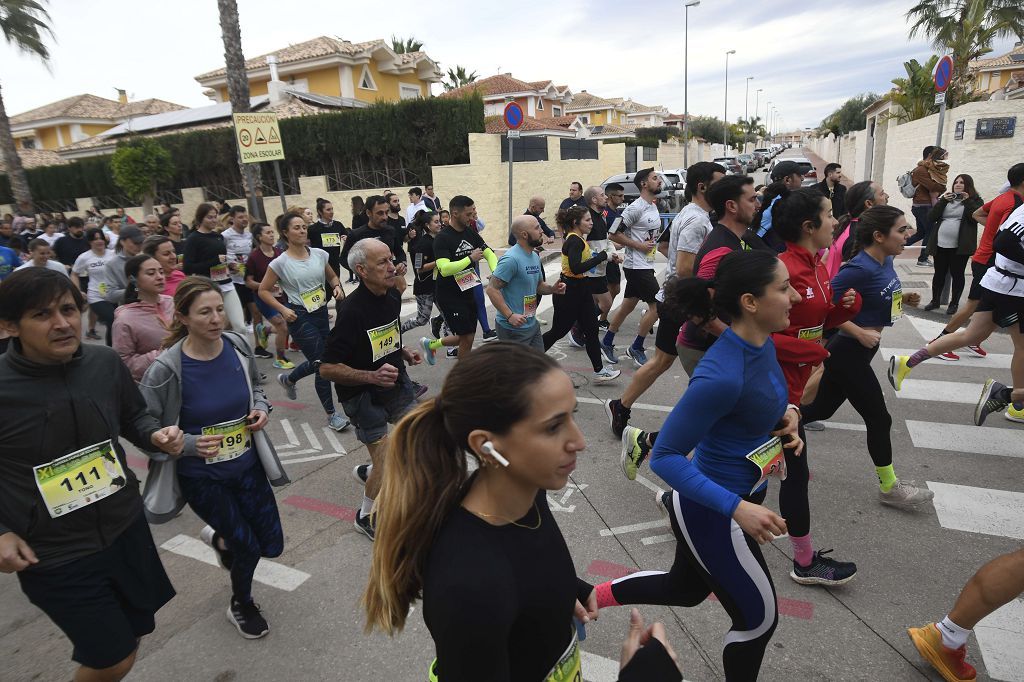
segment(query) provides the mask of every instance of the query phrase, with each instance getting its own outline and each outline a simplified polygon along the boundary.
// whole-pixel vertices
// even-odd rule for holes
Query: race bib
[[[399,319],[394,320],[394,321],[373,329],[367,331],[371,346],[372,352],[372,362],[376,362],[398,350],[401,345],[401,337]]]
[[[228,266],[223,263],[222,264],[214,266],[210,268],[210,277],[213,281],[218,282],[229,279]]]
[[[107,440],[81,449],[56,459],[51,462],[33,468],[36,484],[51,518],[62,516],[96,502],[124,488],[128,482],[111,440]]]
[[[572,626],[572,638],[567,648],[553,668],[544,679],[544,682],[582,682],[581,658],[576,628]]]
[[[654,262],[656,257],[657,249],[657,245],[656,245],[647,253],[646,258],[648,262]]]
[[[780,438],[774,437],[745,456],[758,470],[760,475],[758,482],[751,488],[751,493],[755,492],[768,478],[773,476],[782,480],[786,480],[786,469],[783,448]]]
[[[815,342],[820,342],[823,336],[823,325],[819,325],[815,327],[799,329],[798,338],[804,340]]]
[[[97,287],[98,291],[99,291],[100,295],[105,297],[109,289],[108,284],[104,282],[100,282]]]
[[[208,465],[226,461],[234,460],[249,450],[251,445],[246,416],[241,418],[202,428],[202,435],[222,435],[222,441],[216,456],[208,458],[205,461]]]
[[[475,287],[481,285],[481,281],[475,270],[473,268],[469,268],[453,275],[458,286],[461,291],[466,291]]]
[[[300,293],[301,299],[306,310],[311,313],[323,307],[326,303],[326,295],[323,284],[320,284],[313,288]]]
[[[342,247],[342,240],[339,233],[325,233],[321,235],[322,246],[325,248]]]
[[[903,298],[902,290],[893,291],[891,306],[891,322],[895,323],[899,319],[903,316],[902,300]]]
[[[177,263],[179,264],[183,264],[184,258],[183,254],[179,254],[178,256],[177,254]]]
[[[523,299],[523,315],[528,318],[535,317],[537,309],[537,295],[526,295]]]

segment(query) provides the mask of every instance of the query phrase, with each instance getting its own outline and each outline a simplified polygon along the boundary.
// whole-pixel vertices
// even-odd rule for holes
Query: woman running
[[[951,316],[957,312],[965,284],[965,272],[968,261],[978,246],[978,223],[972,215],[985,204],[975,188],[973,178],[966,174],[959,174],[953,181],[951,191],[942,195],[927,217],[936,227],[934,238],[930,239],[927,246],[927,254],[934,258],[934,270],[931,287],[932,293],[931,301],[923,308],[927,311],[939,308],[941,295],[948,275],[952,278],[952,289],[946,314]]]
[[[430,314],[433,310],[435,285],[434,272],[436,267],[433,246],[434,236],[442,229],[438,213],[422,210],[417,212],[412,225],[418,236],[410,245],[410,249],[415,275],[413,290],[417,303],[417,313],[415,318],[407,320],[402,324],[401,331],[405,332],[430,322]]]
[[[205,277],[189,277],[181,283],[174,298],[174,318],[164,351],[148,369],[139,385],[150,411],[163,424],[177,424],[186,435],[182,457],[152,461],[144,497],[152,523],[172,519],[185,502],[206,524],[199,537],[213,548],[221,566],[231,572],[232,593],[226,615],[242,636],[251,640],[265,636],[270,628],[251,595],[253,575],[261,557],[277,557],[283,552],[283,531],[269,477],[279,486],[289,482],[267,436],[259,432],[267,425],[270,406],[263,391],[256,382],[258,373],[248,341],[241,335],[227,331],[222,288]],[[174,465],[166,476],[165,466]]]
[[[275,335],[275,358],[272,365],[277,369],[290,370],[296,367],[287,357],[286,353],[288,345],[288,328],[284,318],[278,310],[266,304],[258,295],[259,285],[266,273],[271,261],[280,256],[283,251],[275,246],[277,232],[272,226],[257,222],[252,225],[250,229],[257,247],[248,255],[246,273],[246,284],[255,294],[255,302],[264,320],[270,323]],[[267,341],[267,333],[264,325],[256,336],[257,343],[265,348]],[[273,292],[278,303],[284,304],[288,301],[278,285]]]
[[[183,256],[185,241],[183,237],[183,227],[180,215],[175,208],[161,215],[160,220],[161,228],[159,234],[165,236],[170,240],[174,247],[175,253],[179,256]]]
[[[801,405],[804,390],[813,368],[821,364],[829,354],[824,347],[824,332],[850,320],[860,311],[861,303],[855,291],[846,290],[838,304],[833,303],[832,291],[826,268],[819,254],[831,245],[837,221],[833,218],[831,201],[818,189],[783,190],[779,199],[768,211],[772,231],[785,243],[786,249],[778,258],[786,265],[791,285],[802,297],[789,312],[790,322],[788,329],[773,334],[777,359],[786,378],[789,404]],[[786,522],[793,550],[793,569],[789,575],[798,584],[835,586],[849,582],[857,572],[853,562],[841,562],[825,555],[830,551],[813,551],[810,529],[810,510],[808,494],[809,468],[803,420],[799,424],[799,435],[806,445],[799,457],[790,450],[785,451],[787,476],[780,485],[779,509]]]
[[[307,228],[305,219],[300,215],[286,213],[278,218],[278,231],[281,238],[287,241],[287,250],[271,261],[258,289],[260,299],[283,316],[291,335],[307,360],[289,373],[285,372],[278,374],[278,380],[290,400],[297,400],[296,382],[312,373],[316,392],[327,415],[329,428],[339,432],[348,426],[349,420],[335,411],[330,382],[320,376],[318,366],[330,330],[327,303],[330,298],[340,299],[345,297],[339,278],[330,267],[325,250],[307,247]],[[286,296],[286,304],[277,300],[275,291],[278,283]],[[325,290],[325,281],[331,289],[330,296]]]
[[[330,266],[339,277],[341,272],[340,254],[345,240],[349,231],[340,221],[334,219],[334,210],[332,202],[322,198],[316,198],[316,211],[319,218],[308,226],[309,247],[322,249],[328,253]]]
[[[875,206],[861,213],[854,237],[858,252],[843,266],[832,282],[832,300],[837,303],[852,288],[862,297],[862,308],[854,319],[839,326],[839,331],[826,346],[829,356],[824,362],[824,369],[814,401],[801,411],[805,423],[829,419],[847,399],[864,420],[867,432],[867,449],[875,467],[880,487],[879,498],[882,504],[910,510],[932,499],[934,492],[913,486],[898,479],[894,471],[890,433],[892,422],[878,381],[870,363],[878,352],[882,331],[903,316],[903,304],[918,306],[921,297],[915,293],[903,293],[901,283],[893,265],[893,258],[903,252],[910,229],[902,210],[889,206]]]
[[[616,254],[609,255],[605,250],[593,255],[585,238],[594,225],[590,213],[586,207],[573,206],[558,211],[555,222],[565,235],[562,250],[561,280],[566,286],[564,295],[553,297],[554,314],[551,327],[543,336],[545,351],[562,338],[576,325],[584,335],[586,351],[594,369],[594,382],[601,383],[611,381],[620,375],[620,371],[604,366],[598,335],[597,317],[594,310],[591,288],[588,282],[587,272],[599,264],[608,261],[615,263],[621,262],[621,258]]]
[[[106,279],[106,264],[115,257],[113,250],[107,248],[107,240],[101,228],[89,228],[84,235],[91,249],[79,255],[72,267],[71,276],[76,286],[82,287],[80,278],[88,278],[86,297],[90,309],[107,328],[106,337],[106,345],[111,345],[115,305],[105,300],[108,285]],[[99,338],[90,327],[88,338]]]
[[[829,280],[833,279],[838,272],[842,264],[852,257],[856,238],[850,239],[855,234],[861,213],[871,207],[888,204],[888,195],[880,185],[871,181],[863,181],[853,185],[847,190],[845,198],[846,214],[840,218],[833,235],[833,242],[829,247],[826,265]]]
[[[113,327],[113,345],[136,382],[140,381],[148,368],[159,355],[173,319],[173,298],[162,293],[165,288],[165,278],[159,261],[150,255],[142,254],[130,258],[124,266],[128,283],[124,296],[124,304],[116,309]]]
[[[430,679],[451,682],[492,680],[532,682],[582,680],[575,616],[584,623],[597,616],[593,587],[576,577],[572,558],[547,502],[546,491],[564,488],[586,443],[574,419],[576,398],[571,380],[551,358],[519,344],[501,343],[477,349],[452,368],[438,397],[421,403],[400,422],[391,435],[378,502],[378,521],[370,579],[363,598],[369,629],[378,628],[392,635],[403,629],[412,603],[422,594],[423,616],[435,644],[437,658],[430,668]],[[625,666],[619,680],[681,680],[663,639],[654,637]],[[472,475],[467,472],[468,455],[479,465]]]
[[[164,278],[164,288],[162,294],[173,297],[177,287],[186,276],[182,270],[172,241],[165,235],[151,235],[144,240],[142,248],[143,253],[154,258],[160,263]]]
[[[183,256],[183,270],[186,275],[199,275],[207,277],[217,283],[224,295],[224,307],[231,329],[238,333],[245,333],[246,329],[242,305],[230,276],[238,270],[238,263],[228,262],[226,244],[222,235],[218,230],[218,213],[215,205],[204,203],[198,206],[195,215],[195,229],[186,240]]]

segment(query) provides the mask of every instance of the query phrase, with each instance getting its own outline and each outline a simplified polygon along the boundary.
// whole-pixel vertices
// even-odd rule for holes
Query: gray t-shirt
[[[708,212],[692,201],[685,206],[673,220],[670,227],[668,254],[668,262],[664,283],[656,296],[659,302],[664,302],[665,287],[676,278],[676,254],[680,251],[694,254],[698,252],[706,237],[712,228]]]
[[[937,237],[937,246],[940,248],[957,248],[959,241],[959,232],[964,210],[963,202],[955,200],[947,203],[943,211],[942,217]]]
[[[303,299],[303,293],[312,292],[318,287],[323,288],[325,284],[325,269],[328,263],[329,257],[325,250],[310,247],[308,259],[297,259],[290,256],[285,252],[270,262],[269,267],[278,275],[281,287],[288,299],[288,303],[295,306],[306,307],[307,303]],[[325,292],[324,303],[328,300],[331,292]]]
[[[609,228],[609,233],[620,234],[641,242],[652,240],[656,241],[661,231],[661,218],[656,204],[649,202],[642,197],[638,197],[623,212],[621,216]],[[628,269],[642,269],[653,270],[654,251],[647,253],[626,247],[623,268]]]

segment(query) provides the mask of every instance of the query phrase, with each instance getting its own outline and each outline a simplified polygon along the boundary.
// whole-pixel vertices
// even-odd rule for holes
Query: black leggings
[[[116,306],[108,301],[100,301],[89,304],[90,308],[96,315],[99,321],[105,325],[106,329],[106,338],[105,336],[106,345],[112,346],[112,328]]]
[[[807,439],[805,433],[803,419],[799,424],[799,435],[804,444],[801,456],[794,455],[792,449],[784,449],[785,460],[787,469],[787,478],[780,484],[779,497],[780,515],[785,519],[788,531],[791,537],[804,537],[810,532],[810,516],[808,492],[809,475]]]
[[[867,445],[870,457],[877,468],[892,465],[892,449],[890,437],[892,419],[886,407],[883,393],[870,361],[878,351],[878,346],[870,349],[866,348],[855,339],[839,333],[826,345],[830,355],[824,362],[824,371],[815,400],[812,404],[802,410],[804,422],[822,421],[831,417],[847,399],[864,420],[867,431]]]
[[[553,344],[561,339],[576,325],[584,335],[586,350],[595,372],[600,371],[603,365],[598,336],[597,318],[594,313],[594,304],[590,286],[587,279],[577,280],[562,278],[566,285],[565,294],[552,296],[554,312],[551,327],[543,336],[544,347],[547,351]]]
[[[947,248],[937,247],[934,258],[934,274],[932,280],[932,301],[938,302],[943,289],[947,273],[951,276],[952,282],[950,304],[958,304],[965,285],[965,272],[969,256],[965,255],[957,255],[957,248]]]

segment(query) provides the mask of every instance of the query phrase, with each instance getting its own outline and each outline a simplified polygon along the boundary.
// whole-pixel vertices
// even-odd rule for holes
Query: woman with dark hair
[[[164,278],[164,286],[163,295],[173,296],[179,284],[186,276],[182,270],[175,251],[174,244],[166,235],[151,235],[144,240],[142,248],[143,253],[154,258],[160,263]]]
[[[369,629],[378,628],[392,635],[402,630],[415,598],[423,597],[423,615],[437,652],[428,677],[443,682],[583,680],[574,616],[584,623],[598,616],[593,587],[577,577],[566,543],[548,506],[546,492],[564,487],[586,442],[573,417],[577,403],[572,382],[552,358],[518,343],[500,343],[481,347],[465,357],[449,372],[439,396],[419,404],[398,423],[390,437],[377,509],[377,529],[369,581],[363,599]],[[644,647],[625,645],[620,680],[681,680],[672,652],[657,624],[646,634]],[[466,466],[470,456],[479,465],[471,475]],[[639,615],[634,613],[633,625],[640,630]]]
[[[186,240],[183,256],[183,270],[186,275],[198,275],[209,278],[218,284],[224,296],[223,304],[232,330],[243,335],[246,330],[243,308],[230,275],[238,270],[238,263],[228,262],[226,244],[222,234],[218,231],[219,217],[215,206],[205,202],[197,207],[194,223],[196,227]]]
[[[176,255],[179,256],[179,262],[184,252],[185,243],[183,235],[183,227],[180,214],[176,208],[160,215],[160,223],[161,227],[159,233],[169,239],[173,245]]]
[[[434,272],[436,266],[433,250],[433,240],[441,228],[438,213],[422,209],[415,215],[411,228],[415,230],[418,237],[409,245],[409,252],[412,258],[415,278],[413,288],[417,303],[417,316],[402,323],[401,329],[402,333],[426,324],[430,319],[430,314],[433,310],[435,289]]]
[[[335,214],[332,202],[322,198],[316,198],[316,207],[317,220],[308,226],[309,247],[322,249],[328,253],[330,265],[335,274],[340,275],[342,265],[348,266],[340,263],[340,256],[343,245],[349,231],[342,222],[335,219]]]
[[[972,215],[985,203],[976,191],[972,177],[966,174],[960,174],[953,180],[951,192],[943,193],[928,215],[928,220],[937,227],[927,246],[927,254],[934,259],[934,269],[931,300],[923,309],[929,311],[939,307],[941,294],[948,273],[952,280],[952,288],[946,315],[956,314],[965,284],[965,271],[968,260],[975,252],[978,242],[978,223]]]
[[[654,444],[650,465],[672,490],[658,495],[658,502],[667,508],[677,541],[675,559],[669,572],[645,571],[595,586],[599,608],[629,604],[656,604],[693,607],[704,602],[714,592],[732,620],[723,651],[725,678],[731,682],[756,680],[766,648],[778,622],[777,599],[769,571],[759,546],[788,531],[786,521],[764,505],[768,478],[785,476],[784,447],[799,455],[803,444],[797,435],[798,409],[787,405],[786,382],[778,362],[772,335],[790,326],[790,308],[801,299],[790,283],[786,266],[768,250],[730,252],[721,259],[713,281],[693,277],[674,281],[667,292],[665,305],[677,319],[727,317],[732,321],[695,368],[687,389],[667,419]]]
[[[162,343],[167,334],[173,319],[174,309],[172,296],[164,295],[165,278],[160,261],[148,254],[140,254],[127,260],[124,267],[127,281],[123,305],[116,309],[113,327],[113,345],[136,382],[140,381],[148,368],[162,351]]]
[[[115,306],[105,299],[108,284],[106,278],[106,264],[115,258],[113,250],[107,248],[107,240],[101,229],[93,227],[85,231],[85,238],[91,249],[79,255],[71,269],[71,278],[77,286],[81,287],[81,278],[88,277],[86,296],[90,309],[107,328],[106,341],[109,346],[112,342],[112,330]],[[91,339],[100,339],[91,327],[85,337]]]
[[[846,214],[838,218],[838,223],[833,233],[833,242],[829,247],[826,265],[829,279],[834,278],[843,263],[851,258],[853,253],[853,248],[856,243],[856,238],[851,239],[855,232],[861,213],[871,207],[888,204],[888,195],[880,185],[871,181],[865,181],[853,184],[847,191],[845,197]]]

